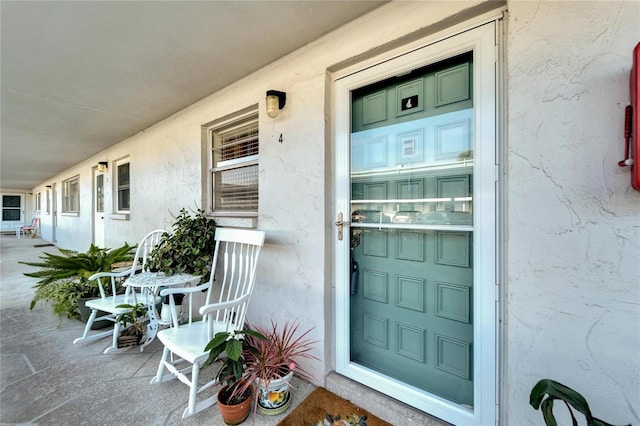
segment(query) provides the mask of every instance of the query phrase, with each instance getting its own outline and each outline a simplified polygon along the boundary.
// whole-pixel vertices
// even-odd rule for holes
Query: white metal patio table
[[[156,307],[156,298],[161,288],[166,288],[178,286],[183,287],[190,286],[199,282],[202,276],[181,273],[172,275],[167,275],[163,272],[154,272],[146,271],[128,278],[125,285],[139,290],[142,296],[147,305],[147,314],[149,318],[145,340],[140,346],[140,352],[155,339],[158,329],[160,325],[169,325],[169,321],[160,321]]]

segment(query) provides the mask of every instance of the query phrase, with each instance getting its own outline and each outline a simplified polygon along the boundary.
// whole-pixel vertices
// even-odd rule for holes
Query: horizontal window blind
[[[258,187],[258,171],[259,139],[257,114],[246,119],[221,128],[212,130],[213,142],[212,151],[213,211],[257,211],[259,198]]]

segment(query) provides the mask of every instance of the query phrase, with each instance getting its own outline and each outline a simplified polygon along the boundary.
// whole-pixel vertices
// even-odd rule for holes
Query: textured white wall
[[[507,407],[510,416],[507,425],[542,424],[542,415],[528,406],[528,393],[540,378],[551,378],[573,387],[586,397],[596,416],[615,424],[639,424],[640,415],[640,193],[630,188],[628,169],[619,168],[616,163],[623,158],[623,127],[624,107],[630,102],[628,85],[632,50],[640,38],[640,2],[521,2],[509,2],[508,63],[508,211],[507,285],[508,295],[507,334]],[[567,411],[562,405],[556,411]]]
[[[632,47],[638,42],[639,2],[519,2],[509,2],[507,54],[508,146],[506,283],[507,303],[503,399],[509,425],[542,424],[541,415],[528,405],[529,390],[537,380],[546,376],[575,387],[589,398],[596,415],[614,423],[639,422],[639,314],[640,194],[629,188],[627,171],[616,166],[622,155],[622,115],[628,100],[627,84]],[[315,326],[315,337],[325,342],[315,353],[325,361],[309,366],[319,382],[331,367],[332,321],[330,313],[332,278],[330,258],[334,235],[331,192],[330,136],[327,132],[329,96],[325,70],[442,20],[479,2],[394,2],[332,33],[43,184],[57,183],[60,200],[62,179],[81,173],[81,218],[61,218],[58,246],[86,250],[91,240],[91,168],[99,162],[131,157],[132,208],[130,221],[107,220],[107,246],[119,246],[124,240],[135,242],[151,228],[168,228],[171,212],[201,204],[200,125],[251,105],[260,104],[260,213],[257,227],[267,232],[250,320],[257,322],[299,320],[303,328]],[[263,98],[267,89],[287,91],[287,105],[275,121],[264,114]],[[282,132],[284,143],[277,143]]]

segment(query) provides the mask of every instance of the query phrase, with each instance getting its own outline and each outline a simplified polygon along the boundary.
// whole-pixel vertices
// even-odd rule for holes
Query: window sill
[[[62,216],[75,217],[79,217],[80,215],[80,213],[78,212],[62,212],[61,214]]]
[[[109,218],[113,220],[123,220],[127,221],[130,220],[130,214],[128,213],[112,213],[114,214],[110,214]]]

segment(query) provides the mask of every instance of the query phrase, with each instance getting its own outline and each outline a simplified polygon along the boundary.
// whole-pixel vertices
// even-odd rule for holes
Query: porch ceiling
[[[0,186],[4,188],[30,189],[75,164],[129,137],[214,92],[381,5],[384,1],[132,1],[32,2],[2,0],[0,4],[1,61]]]

